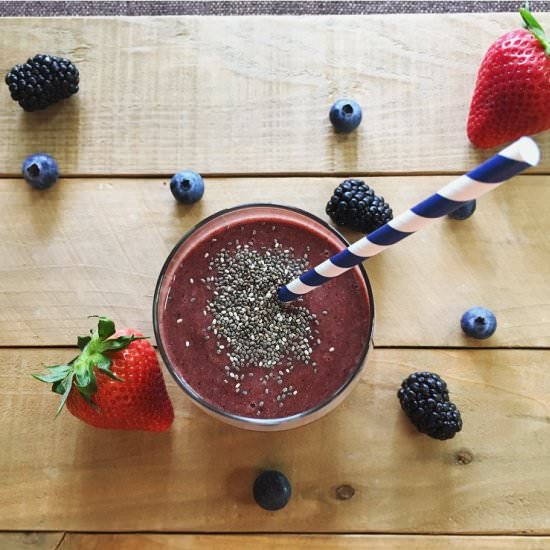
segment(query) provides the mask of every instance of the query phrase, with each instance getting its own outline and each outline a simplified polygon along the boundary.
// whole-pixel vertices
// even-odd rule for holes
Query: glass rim
[[[334,235],[347,247],[350,243],[340,232],[316,215],[297,207],[275,203],[263,202],[255,202],[242,204],[220,210],[204,218],[184,233],[172,249],[164,263],[159,274],[155,288],[153,300],[153,328],[157,347],[167,369],[178,385],[197,405],[206,409],[215,415],[220,415],[232,423],[250,424],[255,426],[268,428],[300,421],[321,411],[345,392],[362,371],[369,351],[374,329],[374,297],[368,276],[362,264],[357,265],[365,283],[369,302],[369,324],[367,337],[357,365],[347,380],[325,399],[309,409],[291,415],[273,418],[257,418],[239,415],[226,411],[204,399],[183,377],[178,375],[167,355],[159,332],[158,308],[160,291],[168,268],[181,246],[195,233],[210,222],[226,214],[249,208],[276,208],[293,212],[311,219],[330,231]]]

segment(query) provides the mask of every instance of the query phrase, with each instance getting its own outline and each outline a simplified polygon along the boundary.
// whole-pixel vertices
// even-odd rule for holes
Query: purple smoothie
[[[213,267],[213,259],[218,258],[223,248],[229,257],[235,254],[236,247],[245,245],[261,254],[274,250],[276,246],[305,261],[308,267],[315,266],[343,248],[343,243],[336,235],[304,218],[290,216],[283,210],[245,211],[203,233],[198,239],[188,238],[167,264],[157,298],[157,333],[165,358],[177,378],[184,381],[205,402],[230,414],[258,419],[279,418],[307,411],[330,399],[348,382],[364,359],[372,329],[371,308],[367,286],[359,268],[355,268],[304,296],[303,301],[285,307],[305,307],[311,316],[310,355],[304,360],[285,357],[276,365],[268,367],[246,364],[234,371],[228,355],[233,344],[213,331],[215,314],[209,306],[216,297],[213,292],[223,292],[209,277],[216,278],[219,270]]]

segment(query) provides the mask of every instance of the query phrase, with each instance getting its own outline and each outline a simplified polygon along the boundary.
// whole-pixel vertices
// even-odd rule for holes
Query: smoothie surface
[[[371,329],[370,308],[367,287],[359,269],[355,268],[323,285],[292,304],[279,307],[307,309],[310,335],[308,344],[301,344],[307,355],[282,356],[275,365],[237,363],[234,352],[231,363],[232,344],[217,330],[215,309],[211,303],[225,291],[217,285],[220,253],[229,259],[245,246],[261,255],[270,254],[283,250],[309,268],[320,263],[341,249],[343,245],[335,235],[322,232],[304,220],[287,218],[283,210],[280,215],[271,213],[268,218],[260,214],[248,215],[207,233],[202,240],[189,244],[183,256],[175,256],[171,266],[166,270],[163,286],[169,285],[158,311],[159,334],[167,357],[176,372],[202,399],[222,410],[240,416],[259,418],[276,418],[288,416],[308,410],[327,400],[348,381],[364,357]],[[273,323],[286,316],[283,310],[281,317],[274,315]],[[253,350],[260,349],[265,343],[255,343]],[[257,332],[252,325],[250,331],[251,337]],[[285,333],[278,328],[278,339]]]

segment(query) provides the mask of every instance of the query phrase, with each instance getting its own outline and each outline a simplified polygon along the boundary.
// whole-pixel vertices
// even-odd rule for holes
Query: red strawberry
[[[92,332],[91,336],[77,338],[81,353],[67,364],[48,367],[50,373],[43,375],[32,375],[38,380],[53,384],[52,391],[62,395],[58,415],[65,403],[72,414],[87,423],[98,428],[153,431],[158,432],[167,430],[173,422],[174,414],[154,348],[140,333],[132,329],[126,329],[116,332],[114,323],[110,320],[100,316],[97,330]]]
[[[516,139],[522,136],[539,133],[550,128],[550,45],[542,28],[530,12],[525,9],[519,9],[527,28],[514,30],[499,38],[487,51],[480,68],[468,118],[467,133],[472,144],[480,148],[490,148]]]

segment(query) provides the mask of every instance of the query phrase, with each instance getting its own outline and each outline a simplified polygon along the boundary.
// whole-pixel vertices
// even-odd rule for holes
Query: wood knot
[[[355,490],[352,486],[345,484],[342,485],[336,488],[336,498],[340,500],[347,500],[351,499],[354,495],[355,494]]]
[[[474,457],[473,453],[470,450],[466,449],[461,449],[455,454],[456,463],[460,465],[465,465],[469,464],[473,461]]]

